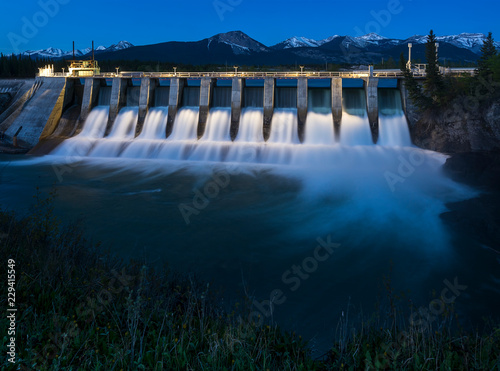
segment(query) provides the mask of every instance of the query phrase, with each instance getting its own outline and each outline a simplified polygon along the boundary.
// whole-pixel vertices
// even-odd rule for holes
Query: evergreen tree
[[[477,74],[484,78],[488,78],[492,73],[489,63],[490,59],[497,55],[497,50],[495,46],[493,37],[491,32],[489,32],[487,38],[485,39],[481,48],[481,56],[478,61],[478,65]]]
[[[425,55],[427,60],[426,77],[424,82],[425,92],[427,96],[431,99],[431,101],[438,105],[442,103],[443,96],[444,92],[444,81],[442,76],[439,70],[439,66],[438,62],[436,42],[436,37],[432,29],[428,36]]]

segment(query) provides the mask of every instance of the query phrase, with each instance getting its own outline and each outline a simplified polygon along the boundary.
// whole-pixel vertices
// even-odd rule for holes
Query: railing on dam
[[[323,72],[296,72],[292,71],[284,72],[209,72],[157,72],[123,71],[116,73],[102,73],[91,77],[96,78],[108,78],[119,77],[128,78],[126,77],[137,78],[147,77],[154,78],[170,78],[174,77],[181,78],[200,78],[204,77],[221,78],[231,78],[235,77],[250,78],[264,78],[268,77],[279,78],[295,78],[299,77],[316,78],[332,78],[336,77],[345,78],[366,78],[370,77],[381,78],[403,78],[403,73],[398,69],[392,70],[374,70],[370,74],[369,70]],[[446,75],[456,76],[467,75],[472,75],[476,72],[474,68],[441,68],[441,72]],[[414,77],[426,77],[425,69],[420,69],[416,68],[412,70]],[[54,73],[50,76],[43,77],[78,77],[67,73]],[[90,77],[88,76],[77,76],[80,77]]]

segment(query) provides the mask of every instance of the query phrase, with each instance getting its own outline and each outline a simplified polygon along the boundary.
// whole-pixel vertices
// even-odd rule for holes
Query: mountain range
[[[316,40],[304,37],[293,37],[269,47],[252,38],[239,30],[216,35],[199,41],[187,42],[168,42],[139,46],[135,46],[125,40],[108,47],[100,46],[94,50],[97,60],[130,60],[153,61],[202,65],[208,64],[247,65],[270,65],[316,64],[335,63],[362,64],[376,63],[391,58],[397,61],[402,51],[407,58],[408,52],[408,43],[412,43],[412,61],[424,61],[427,36],[415,35],[403,40],[387,38],[374,33],[356,37],[335,35],[321,40]],[[486,35],[479,33],[464,33],[457,35],[441,36],[437,38],[439,45],[438,51],[440,60],[468,63],[477,61],[480,55],[480,50]],[[58,59],[72,57],[72,52],[53,48],[23,53],[34,57],[47,57]],[[90,55],[91,50],[88,48],[74,52],[78,58],[84,58]],[[495,44],[500,48],[500,43]]]
[[[38,50],[30,50],[26,51],[22,54],[26,56],[30,56],[40,58],[51,58],[56,59],[69,57],[73,57],[73,51],[64,51],[61,49],[50,47],[50,48]],[[119,43],[109,46],[111,47],[99,46],[93,51],[96,53],[107,52],[111,52],[125,49],[135,46],[127,41],[120,41]],[[83,49],[75,49],[75,57],[83,57],[91,54],[92,49],[91,47]]]

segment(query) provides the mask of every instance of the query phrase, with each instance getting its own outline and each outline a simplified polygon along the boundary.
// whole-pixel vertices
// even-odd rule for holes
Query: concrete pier
[[[378,78],[369,77],[365,81],[365,85],[367,108],[367,112],[371,130],[373,142],[376,143],[378,139],[378,133],[379,129],[378,124]]]
[[[230,133],[231,139],[233,142],[236,137],[239,129],[239,125],[241,114],[242,102],[243,82],[243,78],[234,77],[232,80],[232,88],[231,111],[231,120]]]
[[[213,79],[206,77],[201,79],[200,94],[199,117],[197,132],[197,136],[199,140],[203,136],[208,118],[211,99],[213,86]]]
[[[84,123],[92,109],[97,105],[100,87],[100,79],[87,78],[89,79],[85,79],[84,92],[82,102],[80,117],[79,122]]]
[[[105,136],[109,135],[120,109],[126,105],[126,94],[127,90],[128,80],[115,77],[112,82],[112,86],[110,102],[108,123],[105,132]]]
[[[141,79],[141,84],[139,102],[138,122],[136,128],[136,137],[140,134],[144,125],[145,120],[152,102],[154,102],[154,96],[156,85],[156,81],[146,77]]]
[[[336,78],[332,78],[331,90],[332,106],[332,110],[334,125],[334,131],[336,140],[339,141],[340,139],[341,124],[342,116],[342,97],[343,99],[342,90],[342,78],[338,77],[334,77]]]
[[[182,92],[184,87],[184,83],[185,83],[184,79],[176,78],[172,78],[171,80],[169,96],[169,103],[167,124],[166,131],[166,138],[171,134],[175,120],[178,108],[181,102],[182,96]]]
[[[300,142],[304,142],[305,134],[305,126],[307,117],[308,107],[308,87],[307,78],[303,77],[299,77],[297,87],[297,103],[298,125],[298,135]]]
[[[264,109],[263,132],[263,136],[265,141],[267,141],[270,135],[271,131],[271,126],[274,109],[275,79],[272,77],[266,77],[264,83]]]

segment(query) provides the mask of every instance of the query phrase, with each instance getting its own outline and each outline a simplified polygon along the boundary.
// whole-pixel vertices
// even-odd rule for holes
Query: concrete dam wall
[[[262,110],[262,135],[267,142],[272,130],[273,115],[276,109],[296,109],[298,139],[304,143],[308,114],[312,112],[328,113],[337,139],[340,135],[347,89],[358,89],[363,99],[363,109],[368,119],[373,143],[377,142],[379,135],[379,90],[388,88],[401,91],[400,98],[404,110],[408,98],[400,79],[366,77],[358,78],[317,78],[306,76],[283,78],[268,77],[262,78],[237,77],[207,78],[157,78],[143,77],[139,78],[127,77],[100,78],[39,77],[33,80],[0,81],[0,94],[8,94],[0,119],[0,130],[9,141],[19,131],[18,142],[28,148],[38,147],[38,153],[45,153],[66,138],[79,134],[92,109],[98,106],[109,106],[109,114],[104,136],[109,135],[120,112],[125,107],[138,107],[138,120],[135,129],[136,138],[141,134],[149,110],[153,107],[168,107],[168,116],[165,132],[166,137],[171,135],[178,110],[183,107],[197,107],[199,111],[197,129],[198,139],[203,137],[211,108],[230,108],[230,137],[234,141],[238,134],[242,109],[254,107]]]

